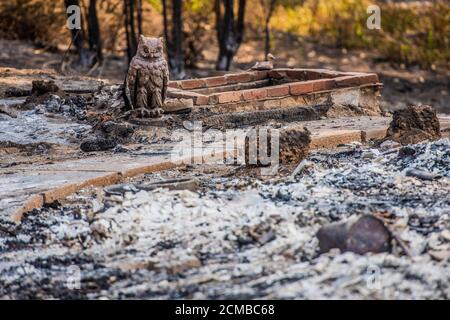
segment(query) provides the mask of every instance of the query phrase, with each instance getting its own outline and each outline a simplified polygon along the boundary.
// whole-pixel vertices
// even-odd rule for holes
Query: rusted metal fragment
[[[391,252],[391,245],[392,235],[381,220],[371,215],[364,215],[364,216],[344,222],[332,224],[324,227],[319,230],[317,234],[319,241],[320,253],[328,252],[332,249],[337,248],[344,252],[350,251],[358,254],[387,252]]]

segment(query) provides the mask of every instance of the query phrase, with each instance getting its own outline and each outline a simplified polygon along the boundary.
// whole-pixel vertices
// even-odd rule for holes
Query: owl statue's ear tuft
[[[143,41],[145,40],[145,36],[141,34],[140,36],[140,40]]]
[[[164,45],[165,41],[164,42],[164,37],[159,37],[159,41]]]

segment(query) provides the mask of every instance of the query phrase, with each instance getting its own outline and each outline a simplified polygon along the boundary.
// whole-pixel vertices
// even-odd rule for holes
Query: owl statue
[[[168,65],[163,54],[163,38],[157,38],[145,37],[141,35],[139,41],[137,52],[130,64],[125,83],[125,100],[126,104],[132,111],[133,116],[139,118],[154,118],[161,117],[163,110],[162,108],[166,97],[169,74]]]

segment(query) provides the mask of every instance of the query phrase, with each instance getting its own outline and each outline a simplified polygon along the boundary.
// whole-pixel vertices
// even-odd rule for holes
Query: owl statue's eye
[[[149,53],[149,49],[146,47],[145,46],[143,50],[145,54],[148,54]]]

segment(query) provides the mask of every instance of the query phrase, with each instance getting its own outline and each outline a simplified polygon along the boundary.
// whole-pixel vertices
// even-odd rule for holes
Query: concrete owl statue
[[[125,98],[126,104],[132,111],[133,116],[139,118],[156,118],[161,116],[163,112],[163,107],[166,97],[169,74],[168,65],[163,53],[163,38],[157,38],[145,37],[141,35],[139,41],[137,52],[131,61],[125,83]]]

